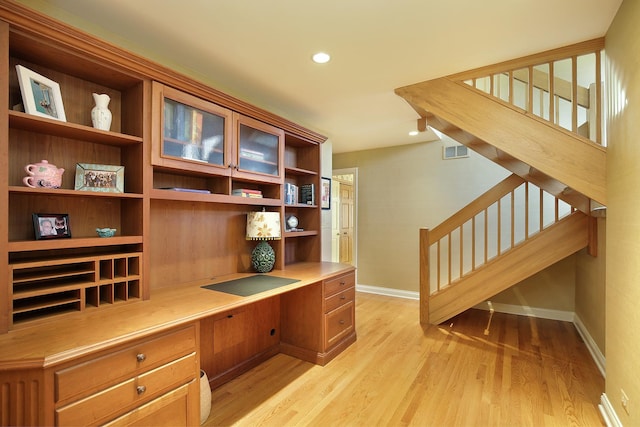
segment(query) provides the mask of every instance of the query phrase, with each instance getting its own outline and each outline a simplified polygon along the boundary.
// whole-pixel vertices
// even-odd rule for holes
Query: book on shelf
[[[305,184],[300,187],[300,203],[310,205],[315,205],[315,184]]]
[[[211,194],[211,190],[201,189],[194,189],[178,187],[162,187],[159,189],[168,190],[183,192],[199,193],[203,194]]]
[[[285,198],[284,203],[288,205],[293,205],[298,203],[298,190],[299,192],[298,186],[295,185],[290,183],[285,183]]]
[[[247,189],[235,189],[232,191],[232,195],[236,196],[254,198],[262,198],[263,196],[261,191],[259,190]]]
[[[179,103],[176,103],[175,108],[175,138],[181,140],[184,133],[185,124],[184,123],[184,112],[185,108],[183,104]]]
[[[164,113],[164,133],[165,137],[174,138],[175,136],[175,131],[174,112],[175,106],[173,102],[165,102]]]
[[[191,125],[191,133],[190,140],[192,144],[200,145],[202,137],[203,115],[200,111],[194,109],[192,110]]]

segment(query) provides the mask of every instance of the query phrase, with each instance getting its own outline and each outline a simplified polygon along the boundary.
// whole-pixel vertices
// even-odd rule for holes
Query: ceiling
[[[430,131],[411,137],[408,132],[416,129],[417,114],[404,100],[394,94],[394,88],[598,37],[604,36],[622,0],[269,0],[18,0],[23,3],[198,79],[218,89],[287,118],[328,137],[336,153],[428,141],[437,137]],[[331,54],[332,60],[323,66],[313,63],[310,56],[318,50]]]

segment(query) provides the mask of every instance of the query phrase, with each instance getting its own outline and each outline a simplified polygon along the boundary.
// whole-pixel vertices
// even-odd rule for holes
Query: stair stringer
[[[592,142],[585,138],[542,120],[515,107],[498,100],[463,83],[443,77],[399,88],[395,92],[426,117],[430,115],[440,118],[444,125],[441,131],[494,161],[502,154],[513,167],[511,171],[526,179],[531,180],[525,173],[530,167],[544,176],[543,183],[550,177],[559,182],[550,193],[557,194],[557,187],[571,189],[606,206],[606,148]],[[469,137],[463,138],[459,135],[450,135],[449,131],[458,129]],[[492,157],[486,154],[491,152],[497,153]]]
[[[495,258],[462,278],[428,297],[428,320],[430,324],[439,324],[487,299],[586,247],[589,243],[588,216],[576,210],[570,215]]]

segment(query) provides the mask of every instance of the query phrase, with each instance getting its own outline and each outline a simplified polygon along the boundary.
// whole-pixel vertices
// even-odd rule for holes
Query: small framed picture
[[[321,209],[331,209],[331,179],[323,177],[321,179]]]
[[[35,213],[32,214],[34,227],[35,236],[36,240],[63,238],[71,238],[71,232],[69,218],[68,214],[55,214]]]
[[[92,164],[79,163],[76,165],[75,186],[75,190],[102,192],[109,192],[124,193],[124,166],[119,166]]]
[[[17,73],[23,101],[25,112],[33,115],[67,122],[63,104],[59,84],[31,70],[20,65],[16,65]]]

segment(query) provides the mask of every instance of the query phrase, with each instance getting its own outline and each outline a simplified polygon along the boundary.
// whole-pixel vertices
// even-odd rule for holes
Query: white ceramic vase
[[[200,424],[202,424],[208,419],[211,409],[211,400],[212,396],[208,378],[205,371],[201,370],[200,373]]]
[[[110,130],[112,119],[112,112],[107,108],[110,101],[110,97],[106,94],[102,94],[92,93],[95,104],[91,111],[91,115],[92,123],[94,128],[107,131]]]

